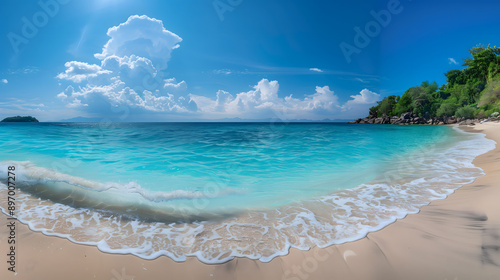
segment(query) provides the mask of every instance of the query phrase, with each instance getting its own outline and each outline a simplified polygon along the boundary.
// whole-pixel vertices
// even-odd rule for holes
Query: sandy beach
[[[62,238],[46,236],[41,233],[33,232],[25,225],[16,222],[16,274],[8,270],[8,238],[7,217],[2,215],[3,225],[0,232],[1,264],[0,279],[75,279],[113,279],[117,280],[142,279],[215,279],[219,280],[228,279],[284,279],[291,280],[318,279],[438,279],[442,280],[481,279],[500,279],[500,147],[476,158],[474,164],[483,169],[486,175],[477,179],[474,183],[464,186],[444,200],[437,200],[422,208],[420,212],[399,220],[379,231],[371,233],[361,240],[323,249],[315,248],[309,251],[291,250],[287,256],[275,258],[268,263],[242,258],[218,265],[203,264],[195,258],[190,258],[186,262],[178,263],[165,256],[152,260],[145,260],[132,255],[122,255],[103,253],[93,246],[78,245]],[[470,127],[461,126],[468,131],[485,133],[488,138],[500,143],[500,123],[485,123]]]

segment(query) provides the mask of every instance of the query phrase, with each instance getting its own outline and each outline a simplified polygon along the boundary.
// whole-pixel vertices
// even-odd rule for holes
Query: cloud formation
[[[327,86],[321,87],[317,86],[314,93],[307,95],[303,98],[295,98],[291,94],[282,98],[278,97],[279,85],[278,81],[271,81],[263,79],[248,92],[242,92],[235,95],[222,90],[218,91],[215,99],[191,94],[190,97],[197,105],[201,115],[206,118],[212,119],[237,117],[247,119],[268,119],[266,118],[289,120],[303,119],[320,120],[329,118],[332,119],[347,116],[353,117],[357,115],[366,113],[366,110],[380,99],[380,95],[365,89],[358,95],[351,96],[352,99],[343,104],[340,103],[337,95]],[[349,110],[349,114],[344,113]]]
[[[6,79],[1,79],[0,81],[1,83],[8,84],[8,80]]]
[[[367,89],[363,89],[358,95],[352,95],[350,96],[352,99],[346,102],[342,107],[343,110],[349,110],[359,106],[368,105],[374,104],[375,103],[380,100],[380,95],[376,93],[372,92]]]
[[[449,64],[451,64],[458,65],[459,63],[453,58],[448,58],[449,62]]]
[[[187,88],[186,82],[182,81],[177,83],[174,78],[164,79],[161,71],[167,68],[167,64],[171,57],[171,52],[178,47],[182,39],[177,35],[165,29],[162,21],[144,16],[135,15],[128,18],[126,22],[109,29],[107,34],[110,38],[100,53],[94,55],[101,61],[100,65],[83,62],[73,61],[65,63],[66,71],[57,75],[58,79],[73,82],[65,90],[56,96],[70,108],[78,108],[94,112],[109,111],[110,107],[127,106],[133,111],[168,112],[187,112],[196,110],[196,105],[185,97]]]
[[[62,79],[69,80],[76,83],[79,83],[90,78],[98,76],[102,74],[108,74],[112,72],[108,70],[103,70],[100,66],[93,64],[92,65],[82,62],[72,61],[65,63],[66,71],[57,75],[57,78]]]
[[[9,69],[8,73],[12,75],[24,74],[28,74],[35,73],[39,72],[39,69],[37,67],[31,66],[29,66],[24,68],[18,69]]]
[[[144,16],[135,15],[128,18],[126,22],[114,27],[109,28],[107,34],[110,38],[100,52],[94,56],[101,61],[97,64],[75,61],[65,62],[65,71],[58,74],[57,78],[66,84],[65,89],[56,96],[69,108],[92,113],[108,113],[118,107],[126,107],[130,114],[144,114],[159,113],[173,115],[180,115],[186,118],[196,118],[217,119],[237,117],[247,119],[277,118],[286,120],[299,119],[315,120],[340,117],[365,110],[381,96],[366,89],[343,104],[339,103],[339,98],[328,86],[316,87],[314,91],[299,98],[290,95],[279,95],[279,82],[275,80],[261,79],[251,90],[233,94],[223,90],[216,92],[214,98],[190,93],[186,81],[178,81],[172,77],[163,77],[173,50],[177,49],[182,39],[164,27],[162,21]],[[231,70],[221,70],[219,74],[229,75]],[[310,68],[311,71],[322,72],[321,68]]]
[[[229,75],[233,73],[230,69],[218,69],[213,71],[214,74],[218,74]]]
[[[310,68],[309,70],[311,71],[318,72],[322,73],[324,71],[318,68]]]
[[[144,15],[140,16],[135,15],[128,18],[126,22],[114,27],[108,29],[107,35],[112,38],[105,44],[100,54],[95,54],[95,57],[102,60],[112,56],[121,57],[128,57],[132,56],[148,58],[157,69],[167,69],[167,63],[170,59],[172,50],[178,48],[182,39],[177,35],[165,29],[161,20],[150,18]]]

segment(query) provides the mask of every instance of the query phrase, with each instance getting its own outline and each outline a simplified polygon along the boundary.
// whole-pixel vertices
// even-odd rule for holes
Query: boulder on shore
[[[385,114],[381,117],[373,118],[368,117],[360,119],[350,122],[351,123],[374,124],[387,124],[408,125],[412,124],[433,125],[458,124],[461,125],[474,125],[478,123],[493,121],[500,121],[500,113],[496,112],[489,117],[485,119],[473,119],[457,118],[454,116],[447,118],[435,118],[427,119],[419,116],[410,112],[402,113],[400,117],[396,116],[390,116],[390,117]]]

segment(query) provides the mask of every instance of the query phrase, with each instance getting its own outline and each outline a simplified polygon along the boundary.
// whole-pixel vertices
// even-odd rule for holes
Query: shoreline
[[[500,188],[495,189],[494,184],[500,180],[500,168],[495,167],[495,161],[500,155],[498,143],[496,149],[476,158],[473,162],[487,174],[460,188],[443,200],[435,200],[420,209],[419,214],[412,214],[358,240],[321,249],[316,247],[308,251],[291,249],[288,255],[276,258],[267,263],[239,257],[224,264],[211,265],[203,264],[194,257],[188,258],[186,262],[178,263],[165,256],[152,260],[145,260],[132,255],[119,255],[100,252],[97,247],[76,244],[64,239],[33,232],[26,225],[17,223],[17,252],[18,273],[16,279],[133,279],[163,279],[167,274],[169,279],[328,279],[335,275],[341,279],[495,279],[500,273],[500,206],[495,205],[500,198]],[[465,131],[486,133],[488,138],[500,143],[500,125],[496,123],[484,123],[471,128],[467,127]],[[7,249],[7,227],[2,227],[0,244]],[[7,270],[7,264],[3,262],[1,274],[12,278],[13,273]]]

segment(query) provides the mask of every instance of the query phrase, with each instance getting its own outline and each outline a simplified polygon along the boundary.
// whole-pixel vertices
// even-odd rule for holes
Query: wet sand
[[[429,280],[500,279],[500,147],[475,159],[474,164],[484,170],[486,175],[461,188],[444,200],[437,200],[422,208],[418,214],[410,215],[360,240],[323,249],[315,248],[309,251],[291,250],[287,256],[275,258],[269,264],[240,257],[224,264],[212,265],[203,264],[195,258],[189,258],[186,262],[178,263],[165,256],[152,260],[144,260],[132,255],[119,255],[100,252],[96,247],[75,244],[63,238],[46,236],[41,233],[33,232],[25,225],[16,222],[16,275],[8,270],[8,238],[7,217],[1,214],[2,226],[0,232],[0,279],[49,279],[56,280],[105,279],[120,280],[143,279],[149,280],[160,279],[176,280],[201,279],[275,280],[280,279],[296,280],[313,279],[317,280],[328,279],[424,279]],[[485,123],[464,129],[485,133],[487,137],[500,144],[500,123]]]

